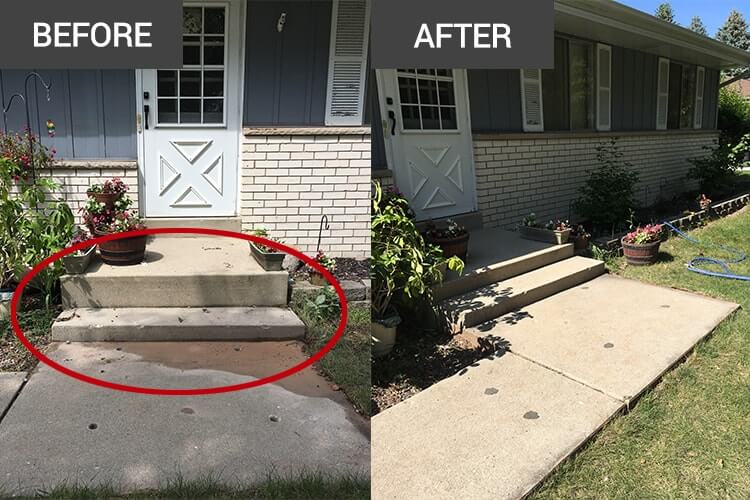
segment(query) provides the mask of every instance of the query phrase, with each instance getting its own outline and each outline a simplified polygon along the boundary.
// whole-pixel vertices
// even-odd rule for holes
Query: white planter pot
[[[373,339],[372,356],[377,357],[382,357],[390,353],[396,341],[397,330],[397,326],[389,327],[373,321],[371,324],[371,334]]]
[[[13,294],[13,291],[0,291],[0,320],[7,320],[10,316],[10,305]]]

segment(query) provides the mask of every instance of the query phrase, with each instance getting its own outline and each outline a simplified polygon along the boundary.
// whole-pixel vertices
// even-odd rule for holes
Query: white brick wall
[[[114,177],[121,177],[129,187],[129,196],[134,200],[133,207],[138,208],[138,191],[137,168],[134,162],[131,167],[122,167],[114,168],[105,166],[97,167],[90,166],[82,167],[61,165],[51,169],[37,171],[37,176],[52,177],[59,187],[52,195],[52,199],[60,199],[68,203],[76,218],[76,223],[82,223],[79,210],[85,203],[87,198],[86,191],[90,185],[103,182]],[[106,164],[107,160],[102,160],[102,165]]]
[[[315,254],[321,216],[328,215],[330,229],[323,231],[321,247],[330,256],[367,257],[370,253],[370,135],[300,135],[246,136],[243,141],[240,205],[244,232],[264,226],[271,235],[307,254]]]
[[[597,167],[596,146],[610,139],[605,136],[586,136],[534,135],[527,138],[501,139],[474,139],[474,153],[478,206],[485,227],[514,228],[526,215],[533,211],[540,219],[573,218],[571,203],[578,195],[578,190],[588,177],[587,171]],[[717,137],[716,132],[678,133],[658,133],[624,134],[618,137],[617,143],[625,161],[630,162],[641,178],[636,192],[639,200],[644,205],[653,204],[661,198],[668,199],[677,193],[696,186],[685,177],[690,166],[686,159],[705,155],[704,146],[710,146]]]

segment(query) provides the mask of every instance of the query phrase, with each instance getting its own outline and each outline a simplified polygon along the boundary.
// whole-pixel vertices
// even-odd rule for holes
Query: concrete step
[[[52,325],[52,340],[57,341],[108,342],[113,341],[205,341],[230,340],[277,340],[298,339],[304,337],[305,327],[301,320],[289,309],[276,307],[149,308],[81,308],[64,311]]]
[[[145,223],[147,228],[178,228],[193,227],[214,229],[238,232],[241,232],[242,222],[240,217],[219,217],[187,218],[181,217],[179,218],[146,218]],[[189,232],[183,235],[177,234],[171,236],[175,237],[190,236]]]
[[[597,277],[605,272],[604,263],[597,260],[576,256],[534,270],[503,281],[484,286],[466,293],[442,301],[441,305],[450,316],[450,321],[465,328],[475,326],[520,308]]]
[[[287,302],[288,273],[284,271],[270,272],[264,271],[251,255],[246,241],[221,237],[206,237],[184,238],[158,237],[148,242],[144,264],[132,266],[111,266],[105,264],[96,256],[86,273],[61,277],[63,308],[185,307],[285,306]]]
[[[435,289],[434,294],[437,301],[469,292],[476,289],[514,277],[571,257],[575,254],[572,243],[564,245],[547,245],[540,249],[514,257],[500,260],[482,266],[467,270],[461,275],[448,280]],[[530,244],[525,241],[518,240],[523,243]],[[531,242],[542,247],[539,243]]]

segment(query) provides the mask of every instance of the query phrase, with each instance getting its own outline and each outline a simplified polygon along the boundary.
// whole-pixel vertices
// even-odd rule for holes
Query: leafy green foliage
[[[661,20],[676,24],[675,15],[674,11],[670,3],[666,2],[662,2],[657,8],[654,15]]]
[[[574,201],[574,209],[578,214],[592,223],[601,230],[606,229],[612,232],[625,221],[636,206],[634,194],[639,177],[630,163],[622,159],[623,154],[619,149],[616,138],[612,138],[609,142],[603,143],[597,146],[597,159],[600,165],[597,169],[589,171],[590,177],[581,189],[579,198]]]
[[[720,90],[719,98],[718,121],[718,127],[721,132],[721,143],[735,144],[740,140],[742,136],[750,132],[750,102],[743,97],[738,90],[729,87],[725,87]]]
[[[735,145],[725,142],[721,142],[713,147],[706,147],[710,152],[707,156],[687,160],[693,165],[688,172],[688,177],[695,179],[699,182],[700,190],[711,194],[726,187],[733,179],[734,175],[745,163],[745,156],[750,149],[750,134],[746,134]]]
[[[708,32],[704,24],[699,16],[694,16],[691,20],[689,27],[690,30],[703,36],[709,37]]]
[[[339,299],[334,289],[330,286],[325,286],[314,299],[307,299],[304,306],[306,316],[320,320],[331,320],[337,318],[340,312],[340,304]]]
[[[750,28],[747,22],[741,13],[733,9],[722,27],[717,31],[716,40],[745,51],[750,51]],[[725,70],[725,74],[729,76],[739,75],[749,68],[746,66]]]
[[[0,157],[0,287],[8,287],[15,281],[20,280],[29,269],[66,246],[72,238],[75,228],[73,215],[68,204],[50,199],[49,193],[58,187],[50,178],[35,178],[27,161],[28,155],[18,160],[11,155]],[[39,273],[31,283],[36,286],[44,293],[46,306],[50,306],[58,279],[63,271],[61,262],[57,261]],[[34,138],[33,143],[35,164],[47,165],[51,163],[51,154]],[[6,135],[0,140],[4,145],[7,140]]]
[[[454,256],[445,260],[439,247],[427,244],[414,223],[408,203],[403,197],[390,194],[385,198],[381,186],[375,181],[372,202],[371,236],[372,242],[371,276],[372,282],[372,310],[374,319],[382,319],[386,317],[394,301],[398,302],[401,306],[408,306],[417,300],[428,301],[432,298],[431,287],[442,281],[444,267],[461,272],[463,269],[463,262]]]

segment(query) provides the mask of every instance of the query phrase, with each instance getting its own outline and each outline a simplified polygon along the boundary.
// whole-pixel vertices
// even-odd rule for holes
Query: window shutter
[[[603,44],[597,44],[597,91],[596,96],[597,100],[596,111],[596,128],[600,131],[609,131],[611,128],[611,47]]]
[[[669,59],[663,58],[658,58],[658,65],[657,99],[656,130],[664,130],[667,128],[669,91],[669,72],[670,63]]]
[[[542,71],[539,69],[520,69],[521,83],[521,96],[523,120],[523,130],[528,132],[544,130],[543,121],[542,80]]]
[[[704,101],[705,79],[705,67],[698,66],[696,70],[696,80],[695,84],[696,92],[694,110],[694,128],[698,129],[702,128],[702,124]]]
[[[326,109],[326,125],[341,126],[362,125],[368,50],[369,30],[369,0],[333,0]]]

